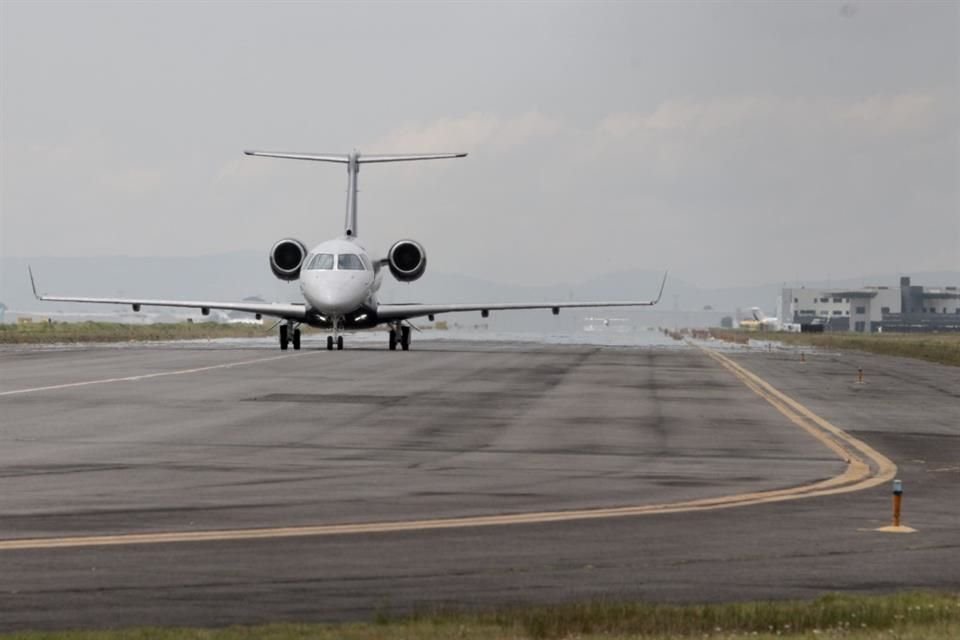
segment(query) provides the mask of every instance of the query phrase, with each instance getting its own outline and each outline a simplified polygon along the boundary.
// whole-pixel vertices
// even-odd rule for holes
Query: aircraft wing
[[[393,321],[438,314],[459,312],[480,311],[485,314],[490,311],[545,309],[551,309],[556,314],[562,308],[624,307],[643,306],[654,306],[660,301],[665,284],[667,275],[665,274],[656,298],[652,300],[642,301],[550,302],[510,303],[498,303],[480,304],[476,303],[460,304],[380,304],[377,309],[377,316],[380,321]]]
[[[39,295],[31,269],[30,278],[34,296],[40,301],[54,301],[76,303],[127,305],[132,307],[134,311],[139,311],[141,306],[175,307],[200,309],[206,316],[211,309],[224,310],[231,310],[263,315],[285,319],[298,320],[304,320],[306,316],[306,308],[304,304],[206,301],[166,300],[156,299],[124,298],[97,298]]]

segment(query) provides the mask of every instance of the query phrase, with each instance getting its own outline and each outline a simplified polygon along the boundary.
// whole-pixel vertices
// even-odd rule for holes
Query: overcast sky
[[[464,160],[365,167],[360,176],[360,236],[369,248],[385,250],[393,240],[410,236],[426,245],[431,269],[529,285],[580,280],[616,269],[667,269],[704,286],[960,268],[960,3],[815,2],[725,3],[156,3],[8,2],[0,3],[0,249],[4,256],[202,255],[241,250],[266,251],[274,240],[291,235],[312,244],[342,232],[346,174],[341,166],[243,157],[244,148],[332,152],[470,152]]]

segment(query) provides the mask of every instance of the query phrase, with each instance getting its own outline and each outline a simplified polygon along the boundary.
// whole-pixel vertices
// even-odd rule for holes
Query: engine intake
[[[389,250],[387,258],[390,271],[397,280],[403,282],[411,282],[421,277],[425,271],[427,261],[425,251],[420,244],[412,240],[402,240],[395,243]]]
[[[290,238],[286,238],[275,243],[270,251],[269,261],[272,272],[278,278],[285,281],[298,280],[303,262],[307,254],[307,250],[304,244],[298,240]]]

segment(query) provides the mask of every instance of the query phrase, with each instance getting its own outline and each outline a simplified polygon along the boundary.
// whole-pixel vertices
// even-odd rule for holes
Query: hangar
[[[899,287],[869,286],[861,288],[829,289],[783,288],[781,296],[779,317],[798,324],[824,324],[829,331],[847,331],[867,333],[885,331],[911,332],[926,331],[960,331],[960,290],[957,286],[929,287],[913,285],[910,277],[901,277]]]

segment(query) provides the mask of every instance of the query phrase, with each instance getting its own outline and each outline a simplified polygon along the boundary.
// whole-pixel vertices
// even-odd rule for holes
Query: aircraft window
[[[333,254],[316,254],[310,261],[306,268],[308,270],[329,270],[333,269],[334,260],[333,259]]]
[[[338,257],[338,268],[341,270],[364,270],[364,266],[359,256],[355,254],[340,254]]]

